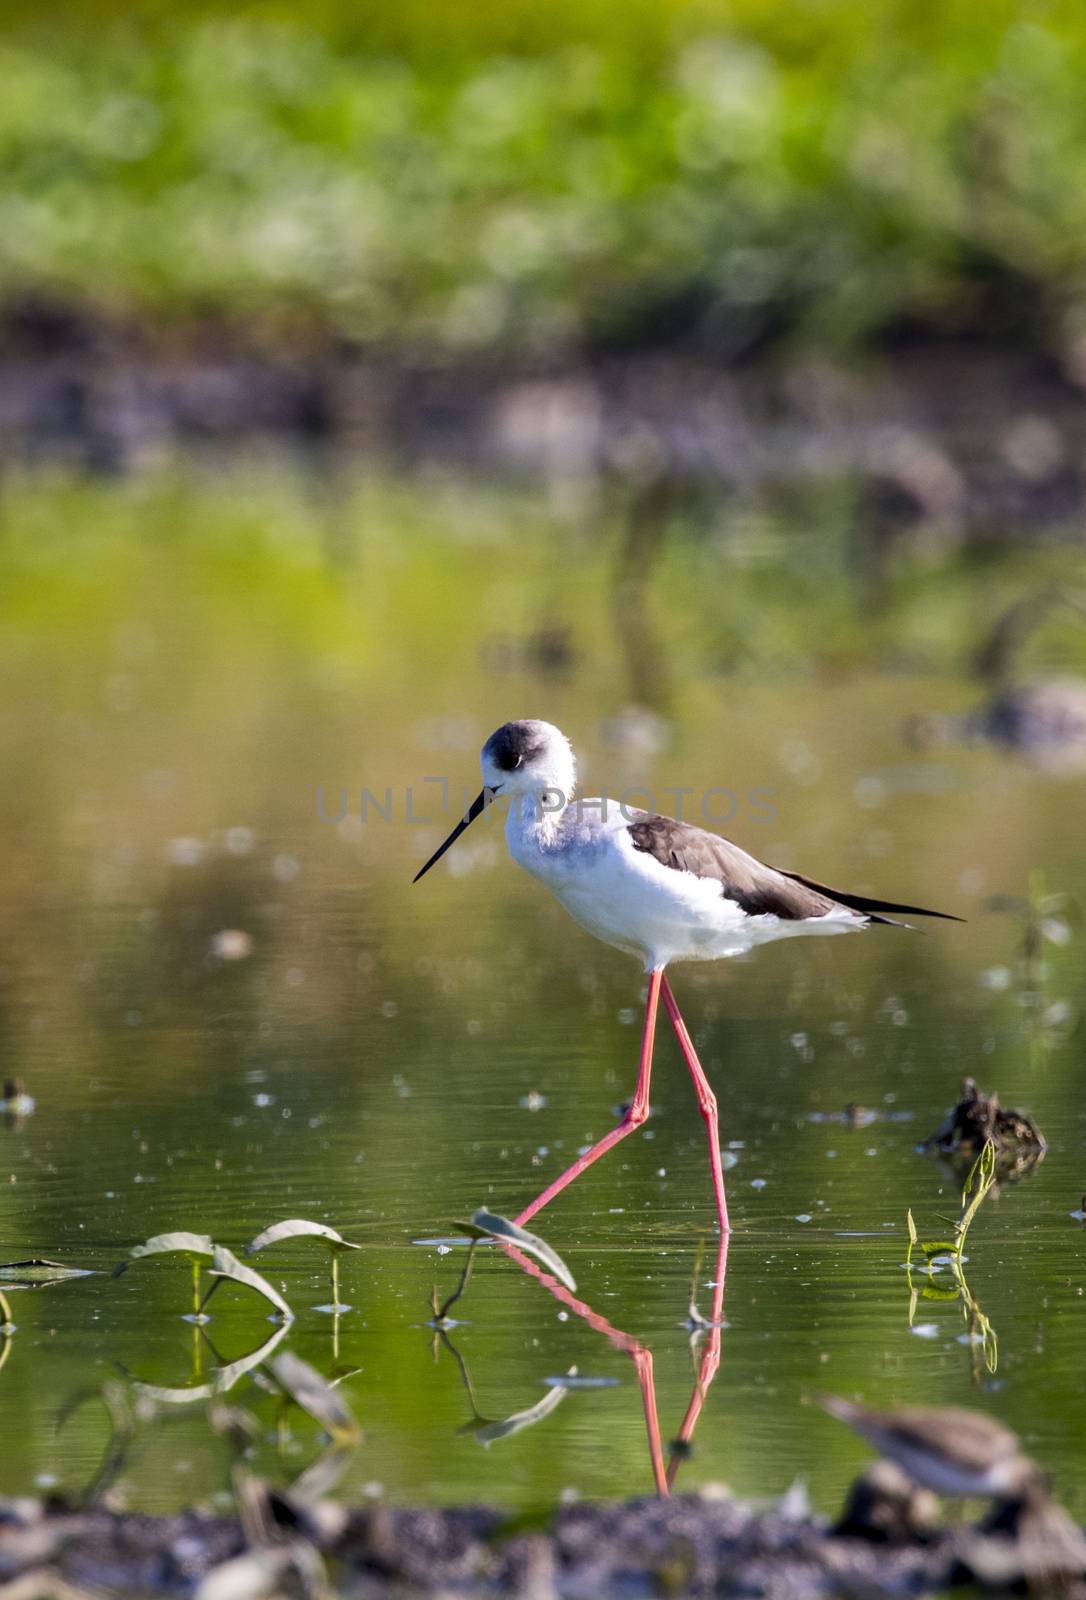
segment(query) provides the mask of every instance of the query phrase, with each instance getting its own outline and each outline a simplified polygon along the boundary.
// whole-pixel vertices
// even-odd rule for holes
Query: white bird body
[[[602,941],[644,960],[646,971],[678,961],[719,959],[745,954],[756,946],[784,937],[811,934],[834,934],[863,930],[869,919],[844,905],[817,916],[789,921],[771,913],[752,915],[722,893],[719,879],[673,869],[633,844],[629,827],[646,816],[611,799],[572,800],[560,810],[545,810],[527,797],[511,800],[504,832],[511,857],[548,887],[578,924]],[[731,846],[752,870],[762,864]]]

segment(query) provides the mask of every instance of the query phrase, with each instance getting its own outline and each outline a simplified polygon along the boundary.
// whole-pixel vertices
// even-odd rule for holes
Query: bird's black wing
[[[880,912],[917,915],[961,922],[965,919],[952,914],[916,906],[891,902],[836,890],[820,884],[800,874],[782,869],[775,869],[782,875],[831,899],[836,903],[872,916],[873,920],[882,920],[876,914]]]
[[[788,921],[822,917],[836,909],[851,909],[875,922],[892,923],[890,912],[963,920],[949,914],[837,891],[803,876],[764,864],[730,841],[692,824],[657,814],[646,814],[631,823],[628,830],[634,847],[647,853],[664,866],[720,883],[722,894],[739,905],[750,916],[771,914]]]

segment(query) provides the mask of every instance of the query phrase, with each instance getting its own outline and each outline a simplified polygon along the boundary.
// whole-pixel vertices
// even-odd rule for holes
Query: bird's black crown
[[[485,752],[502,771],[512,771],[533,760],[544,748],[544,741],[540,738],[538,725],[527,721],[513,721],[505,724],[494,733],[487,742]]]

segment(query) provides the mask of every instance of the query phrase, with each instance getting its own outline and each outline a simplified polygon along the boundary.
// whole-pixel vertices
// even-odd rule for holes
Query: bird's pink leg
[[[523,1225],[584,1171],[622,1139],[645,1122],[649,1112],[649,1089],[658,1003],[662,983],[667,993],[662,967],[650,972],[637,1081],[634,1096],[621,1122],[582,1155],[544,1190],[530,1205],[515,1218],[516,1224]]]
[[[722,1234],[730,1232],[718,1132],[717,1101],[698,1058],[692,1041],[667,980],[662,977],[662,997],[689,1071],[693,1079],[701,1113],[707,1128],[711,1169],[719,1223]]]

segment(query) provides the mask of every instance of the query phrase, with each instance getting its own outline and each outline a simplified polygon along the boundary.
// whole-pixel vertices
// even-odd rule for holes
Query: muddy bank
[[[756,1511],[720,1493],[565,1506],[546,1517],[510,1522],[501,1512],[483,1507],[411,1509],[386,1506],[346,1509],[326,1503],[306,1507],[274,1495],[267,1497],[267,1520],[243,1503],[241,1521],[189,1511],[169,1518],[71,1508],[28,1500],[0,1501],[0,1595],[62,1593],[62,1586],[150,1595],[253,1596],[264,1593],[343,1593],[360,1596],[513,1596],[542,1600],[583,1600],[612,1595],[787,1595],[789,1600],[843,1593],[879,1596],[925,1595],[984,1576],[994,1586],[1022,1582],[1020,1530],[955,1528],[875,1529],[876,1537],[843,1536],[799,1508]],[[1061,1593],[1086,1593],[1074,1575],[1061,1581]],[[1048,1552],[1059,1542],[1041,1532]]]
[[[877,530],[921,529],[925,540],[952,542],[964,531],[982,526],[987,534],[1075,530],[1086,521],[1086,403],[1075,376],[1027,350],[968,341],[919,341],[884,350],[851,367],[782,355],[738,366],[680,349],[598,352],[553,365],[468,357],[454,365],[405,352],[370,352],[300,328],[259,333],[212,322],[168,331],[35,301],[0,311],[0,463],[65,463],[93,471],[130,473],[181,450],[240,449],[271,443],[345,461],[357,458],[401,471],[448,465],[510,475],[541,475],[555,488],[603,482],[717,492],[853,471],[863,480],[863,520]]]

